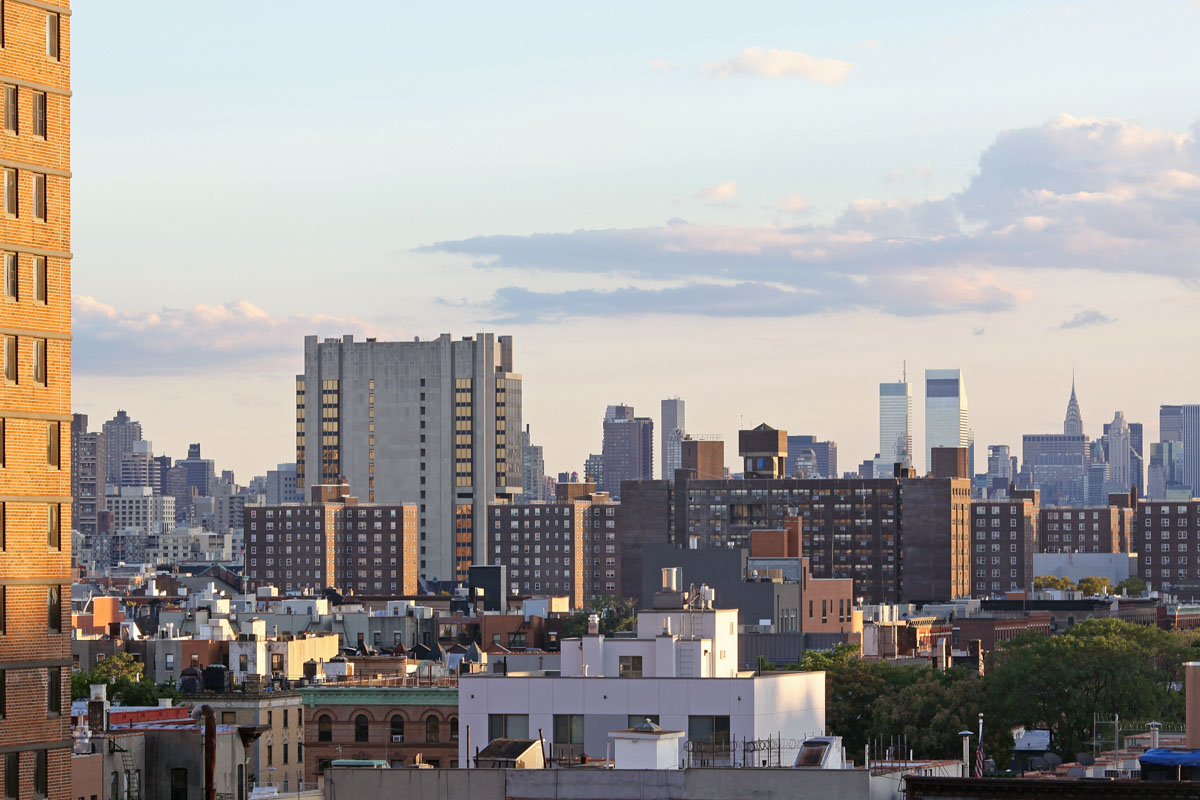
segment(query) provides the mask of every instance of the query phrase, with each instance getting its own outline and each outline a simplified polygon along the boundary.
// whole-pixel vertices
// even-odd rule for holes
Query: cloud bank
[[[1096,271],[1161,275],[1193,282],[1200,279],[1200,163],[1195,132],[1153,131],[1119,119],[1085,119],[1062,115],[1039,126],[1003,131],[980,157],[979,169],[962,191],[949,196],[897,201],[866,198],[850,204],[828,224],[724,225],[673,220],[663,226],[479,237],[434,243],[421,251],[471,256],[479,267],[608,276],[612,291],[543,292],[513,285],[497,292],[490,304],[499,320],[535,322],[574,316],[617,316],[652,312],[714,316],[786,316],[866,308],[902,316],[1007,309],[1025,296],[1011,269]],[[651,290],[633,285],[638,278],[673,284]]]
[[[76,373],[127,376],[196,372],[208,369],[235,370],[263,369],[276,370],[299,364],[304,335],[324,332],[378,335],[372,326],[357,319],[315,315],[274,317],[246,300],[216,305],[198,304],[186,309],[164,309],[157,312],[119,310],[85,295],[73,298],[73,368]]]
[[[1067,330],[1085,327],[1108,324],[1116,321],[1115,318],[1109,316],[1095,309],[1081,310],[1071,318],[1061,323],[1058,327],[1059,330]]]

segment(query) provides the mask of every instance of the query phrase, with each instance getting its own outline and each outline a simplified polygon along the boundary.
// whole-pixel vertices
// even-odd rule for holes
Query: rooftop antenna
[[[902,382],[907,383],[906,368],[906,359],[902,361]]]

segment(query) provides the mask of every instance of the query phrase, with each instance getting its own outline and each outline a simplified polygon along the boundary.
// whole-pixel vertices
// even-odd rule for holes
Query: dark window
[[[438,718],[432,714],[427,717],[425,724],[425,729],[426,733],[425,737],[427,742],[435,743],[440,741],[440,727]]]
[[[4,795],[7,800],[16,800],[19,795],[19,753],[6,753],[4,760],[5,772]]]
[[[365,742],[369,741],[369,721],[366,715],[360,714],[354,718],[354,738],[355,742]]]
[[[46,797],[48,792],[48,750],[42,749],[35,752],[34,765],[34,793],[37,798]]]
[[[459,737],[459,721],[457,717],[451,717],[450,722],[450,737],[451,741],[457,741]]]
[[[267,744],[267,765],[272,767],[273,763],[273,745]]]
[[[19,122],[18,99],[18,87],[11,85],[6,85],[4,89],[5,106],[4,113],[4,129],[14,134],[18,133]]]
[[[332,741],[332,718],[328,715],[323,715],[317,720],[318,736],[318,742],[328,742]]]
[[[50,422],[47,426],[47,462],[49,467],[53,469],[59,469],[61,462],[60,429],[61,422]]]
[[[4,670],[0,670],[0,719],[4,718],[6,714],[6,673]]]
[[[47,708],[48,714],[56,716],[61,714],[62,706],[62,698],[61,669],[58,667],[50,667],[47,674],[48,679],[47,688]]]
[[[392,742],[403,742],[405,720],[401,715],[397,714],[392,717],[390,721],[390,734]]]
[[[169,800],[188,800],[188,771],[184,768],[173,768],[170,772],[170,795]],[[114,781],[114,797],[119,796],[115,790],[115,778]]]
[[[57,633],[61,632],[61,619],[62,615],[61,596],[61,587],[57,586],[53,586],[49,588],[47,596],[48,600],[48,627],[50,632]]]
[[[61,550],[61,509],[59,504],[49,504],[47,508],[47,541],[48,547],[52,550]]]

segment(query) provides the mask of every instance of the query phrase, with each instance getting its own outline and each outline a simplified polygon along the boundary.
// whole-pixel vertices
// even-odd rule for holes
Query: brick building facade
[[[66,800],[70,792],[70,672],[71,496],[70,473],[71,374],[70,225],[70,11],[67,2],[26,2],[11,0],[1,5],[0,77],[3,107],[0,148],[4,201],[0,224],[0,344],[4,379],[0,391],[0,581],[0,780],[0,786],[16,788],[18,796]]]
[[[319,592],[328,587],[358,594],[394,596],[417,593],[417,510],[415,504],[389,505],[359,505],[355,498],[348,496],[348,486],[311,486],[313,502],[305,505],[249,506],[244,509],[247,575],[256,583],[273,585],[285,592]]]
[[[1032,590],[1034,552],[1038,549],[1039,531],[1039,509],[1029,498],[1015,498],[1002,500],[972,502],[972,597],[987,597],[1009,591]]]

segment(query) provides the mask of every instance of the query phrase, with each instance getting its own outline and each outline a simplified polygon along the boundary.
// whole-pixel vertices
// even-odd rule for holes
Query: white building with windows
[[[648,720],[666,730],[685,731],[684,750],[692,743],[712,745],[706,757],[716,764],[742,763],[742,741],[783,737],[782,763],[790,764],[803,737],[825,734],[825,673],[756,673],[738,671],[737,609],[713,609],[710,590],[703,588],[692,595],[673,589],[674,576],[664,579],[664,590],[655,595],[653,609],[639,612],[636,632],[608,637],[594,633],[561,642],[561,671],[505,674],[481,673],[460,676],[459,692],[460,718],[470,732],[459,741],[459,763],[465,765],[476,747],[482,750],[494,738],[546,738],[551,744],[551,758],[606,757],[611,732],[631,729]]]

